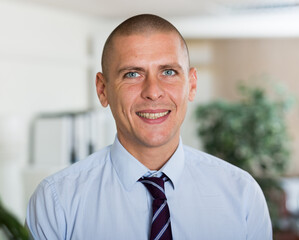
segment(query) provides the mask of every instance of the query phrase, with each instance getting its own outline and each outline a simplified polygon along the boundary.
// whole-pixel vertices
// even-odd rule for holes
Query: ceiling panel
[[[176,0],[175,2],[172,0],[153,0],[149,1],[131,0],[124,1],[124,0],[75,0],[14,0],[16,1],[29,2],[71,10],[95,16],[107,18],[122,18],[142,13],[151,13],[160,15],[166,17],[176,17],[216,15],[236,13],[247,11],[275,11],[290,8],[298,8],[299,4],[299,0],[208,0],[210,1],[202,0]]]

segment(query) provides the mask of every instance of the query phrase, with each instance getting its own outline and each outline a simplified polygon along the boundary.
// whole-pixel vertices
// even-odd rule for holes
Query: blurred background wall
[[[100,139],[95,148],[99,148],[112,142],[115,132],[110,113],[99,106],[94,87],[95,75],[100,69],[100,58],[103,44],[107,36],[120,21],[134,14],[149,12],[159,14],[173,22],[186,38],[190,49],[191,63],[198,68],[198,95],[194,102],[190,103],[182,133],[184,143],[197,148],[201,148],[195,129],[197,124],[194,118],[194,110],[198,104],[221,98],[229,100],[237,100],[236,88],[239,81],[249,82],[262,81],[266,77],[289,88],[291,94],[298,96],[299,90],[298,78],[299,74],[298,62],[299,58],[299,13],[297,8],[278,9],[262,11],[249,8],[245,11],[241,11],[237,1],[211,1],[210,5],[200,1],[192,1],[175,4],[167,2],[161,4],[157,1],[142,5],[130,3],[125,6],[116,1],[94,5],[98,1],[91,1],[81,4],[70,1],[36,1],[0,0],[0,196],[5,205],[23,221],[28,200],[40,180],[50,174],[70,164],[68,161],[57,162],[53,157],[53,164],[41,165],[42,159],[34,159],[32,153],[32,133],[33,125],[41,114],[49,116],[69,116],[69,113],[95,112],[102,126],[110,130],[105,132],[102,128],[94,135]],[[293,154],[287,176],[298,176],[299,172],[298,152],[299,133],[298,129],[299,109],[297,104],[288,115],[289,131],[293,140],[292,145]],[[48,160],[56,154],[52,150],[47,155]],[[258,1],[248,1],[254,3],[257,7]],[[157,10],[157,3],[161,8]],[[51,147],[49,141],[47,146]]]
[[[276,37],[274,38],[252,38],[224,39],[220,38],[199,40],[193,39],[188,40],[189,49],[191,53],[191,60],[197,67],[199,71],[199,94],[198,99],[204,100],[207,97],[205,91],[210,91],[210,100],[215,99],[224,99],[232,101],[240,99],[240,95],[237,88],[239,83],[244,83],[248,85],[259,85],[268,88],[280,87],[285,88],[287,94],[293,95],[294,98],[298,97],[299,89],[299,83],[298,79],[299,73],[298,63],[299,59],[299,38],[287,38]],[[288,132],[290,136],[292,144],[291,148],[292,154],[291,161],[286,175],[294,176],[298,176],[299,172],[299,148],[299,127],[298,123],[299,117],[299,107],[296,103],[287,114],[287,118]]]
[[[40,113],[52,113],[68,111],[79,111],[91,108],[95,92],[93,91],[95,71],[94,66],[98,67],[100,50],[105,34],[105,26],[103,21],[82,14],[45,6],[29,3],[13,1],[0,1],[0,142],[0,194],[2,201],[10,207],[20,218],[24,218],[24,211],[28,196],[25,186],[27,184],[30,193],[40,179],[52,172],[62,168],[62,166],[48,166],[31,173],[26,171],[29,164],[30,128],[33,118]],[[96,44],[92,42],[97,35],[103,32],[103,39],[99,39]]]

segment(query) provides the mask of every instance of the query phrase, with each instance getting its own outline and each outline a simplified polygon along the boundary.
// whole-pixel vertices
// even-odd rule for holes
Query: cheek
[[[127,116],[128,115],[129,115],[131,110],[132,110],[134,105],[136,102],[136,97],[138,96],[138,92],[135,87],[131,86],[127,86],[119,89],[120,90],[115,93],[115,99],[117,95],[116,106],[119,110],[120,111]],[[112,97],[113,99],[113,96]]]
[[[175,87],[169,87],[168,90],[169,95],[173,102],[178,106],[185,105],[188,100],[188,86],[186,84],[182,85]]]

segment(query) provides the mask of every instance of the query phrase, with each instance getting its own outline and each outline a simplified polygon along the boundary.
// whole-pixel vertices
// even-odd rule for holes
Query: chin
[[[143,142],[145,146],[154,148],[156,147],[160,147],[164,145],[166,145],[174,139],[173,137],[163,135],[159,136],[155,135],[156,136],[148,137],[145,138],[144,137]]]

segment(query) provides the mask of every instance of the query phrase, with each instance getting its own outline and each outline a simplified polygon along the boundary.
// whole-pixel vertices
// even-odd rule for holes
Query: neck
[[[173,155],[177,148],[179,143],[179,138],[177,139],[161,146],[155,147],[150,147],[142,145],[134,144],[130,144],[129,142],[119,138],[120,143],[121,143],[126,150],[145,166],[149,169],[152,170],[158,170],[162,168],[165,164],[171,157]]]

